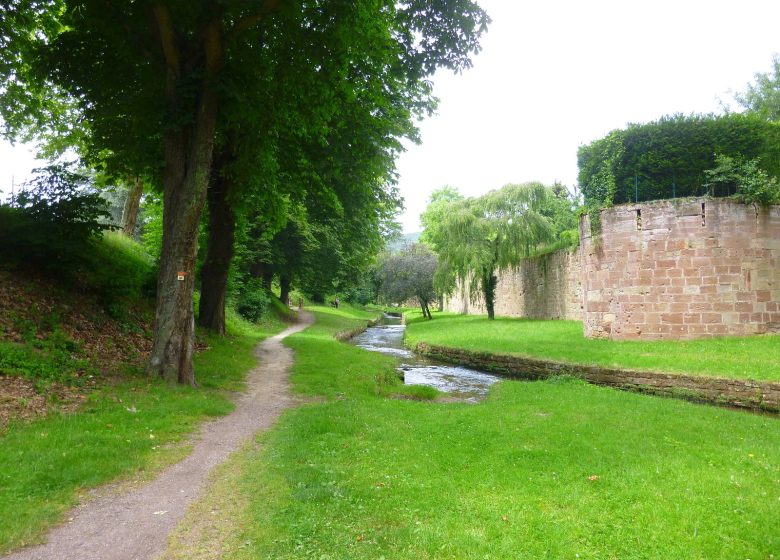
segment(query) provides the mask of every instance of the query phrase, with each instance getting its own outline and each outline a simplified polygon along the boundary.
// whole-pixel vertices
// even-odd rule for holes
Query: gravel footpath
[[[292,351],[281,343],[282,339],[304,329],[314,321],[312,314],[300,312],[301,322],[262,342],[257,349],[259,364],[248,374],[246,391],[241,394],[232,413],[215,421],[204,424],[195,440],[193,451],[187,458],[167,468],[152,482],[118,495],[111,492],[88,501],[68,514],[69,521],[51,531],[45,544],[25,549],[2,558],[6,560],[107,560],[149,560],[165,551],[168,536],[182,518],[189,504],[201,495],[204,483],[210,471],[225,460],[257,431],[269,429],[284,409],[294,404],[289,392],[288,373],[294,359]]]

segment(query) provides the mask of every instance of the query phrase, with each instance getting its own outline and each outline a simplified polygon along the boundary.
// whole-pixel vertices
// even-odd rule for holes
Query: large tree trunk
[[[289,297],[291,285],[291,281],[290,277],[285,274],[280,274],[279,283],[280,281],[280,299],[285,305],[289,305]]]
[[[221,335],[225,335],[225,310],[228,275],[234,249],[235,223],[235,214],[228,200],[228,195],[233,185],[232,179],[221,171],[232,157],[233,145],[229,141],[215,160],[207,193],[209,226],[207,252],[201,271],[201,296],[199,306],[198,324]]]
[[[129,237],[133,237],[139,211],[141,198],[143,194],[143,183],[139,177],[135,176],[128,181],[128,190],[127,197],[124,204],[123,210],[121,227],[124,234]]]
[[[492,268],[486,269],[483,270],[482,286],[485,298],[486,307],[489,321],[495,318],[494,312],[495,294],[495,290],[497,283],[497,278]]]
[[[169,382],[196,385],[192,361],[194,341],[194,321],[193,296],[198,230],[210,174],[218,107],[218,100],[213,83],[222,61],[220,22],[217,18],[203,25],[202,49],[190,54],[181,48],[167,6],[160,2],[152,4],[152,13],[166,64],[165,96],[171,107],[187,107],[189,93],[181,94],[180,89],[183,78],[189,79],[198,72],[202,72],[199,95],[191,121],[187,124],[169,128],[165,131],[163,185],[164,189],[163,234],[157,290],[157,298],[153,346],[147,371],[159,375]],[[192,58],[183,62],[182,54]]]

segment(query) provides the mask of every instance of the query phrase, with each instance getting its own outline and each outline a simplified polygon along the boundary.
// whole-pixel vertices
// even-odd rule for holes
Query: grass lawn
[[[599,365],[621,368],[735,378],[780,381],[780,335],[714,338],[690,341],[617,341],[584,338],[581,322],[499,318],[489,322],[486,317],[443,313],[434,314],[433,321],[423,321],[418,312],[407,313],[408,325],[405,341],[412,347],[420,342],[443,346],[498,353],[513,354],[553,361]]]
[[[280,321],[271,321],[263,327],[255,327],[234,318],[229,322],[232,336],[228,338],[211,337],[203,339],[209,348],[195,356],[196,377],[201,388],[173,387],[157,380],[150,380],[139,372],[127,381],[103,387],[91,393],[86,404],[75,414],[57,414],[38,421],[12,423],[0,438],[0,552],[38,541],[45,530],[62,519],[63,514],[77,503],[80,491],[116,479],[143,479],[185,455],[189,448],[182,443],[205,418],[227,414],[234,408],[227,391],[239,390],[245,375],[256,363],[252,349],[263,338],[284,328]]]
[[[219,527],[219,533],[198,533],[200,541],[167,557],[206,558],[218,549],[222,558],[327,559],[600,559],[765,559],[780,555],[780,423],[776,419],[591,386],[577,380],[555,379],[542,382],[504,382],[497,385],[482,404],[424,402],[385,397],[393,359],[334,341],[331,334],[355,327],[346,312],[320,311],[317,325],[287,340],[296,353],[293,381],[297,392],[319,399],[285,413],[277,427],[260,437],[260,443],[234,457],[222,483],[218,482],[194,511],[228,513],[232,521]]]

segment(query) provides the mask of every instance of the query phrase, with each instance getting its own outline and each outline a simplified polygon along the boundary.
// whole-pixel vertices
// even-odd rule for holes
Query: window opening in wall
[[[706,223],[705,204],[703,201],[701,204],[701,209],[702,227],[705,227]]]
[[[638,230],[642,230],[642,224],[641,209],[636,209],[636,229]]]

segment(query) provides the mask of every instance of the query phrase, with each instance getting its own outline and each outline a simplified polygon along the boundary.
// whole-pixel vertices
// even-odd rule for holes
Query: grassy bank
[[[63,514],[76,504],[82,491],[118,478],[125,480],[143,479],[187,453],[186,439],[203,419],[228,413],[233,407],[228,391],[240,389],[245,374],[255,365],[252,349],[263,338],[284,328],[280,321],[272,320],[260,328],[231,317],[229,326],[231,337],[201,337],[200,341],[207,348],[195,356],[196,376],[201,388],[174,387],[149,379],[137,370],[123,380],[101,386],[91,392],[76,413],[66,414],[53,413],[44,419],[31,422],[12,422],[0,438],[0,538],[0,552],[37,541],[48,527],[62,520]]]
[[[175,543],[169,558],[213,557],[294,559],[561,558],[635,559],[644,558],[769,558],[780,550],[776,521],[780,516],[780,423],[775,419],[610,390],[566,379],[532,383],[510,382],[498,384],[483,404],[441,404],[386,398],[380,386],[393,361],[332,340],[333,333],[354,327],[355,321],[327,310],[314,327],[288,340],[296,352],[295,391],[319,399],[286,413],[275,429],[261,437],[260,443],[234,458],[229,469],[192,513],[190,520],[205,517],[196,513],[220,510],[230,517]]]
[[[552,361],[674,373],[725,377],[729,378],[780,381],[780,336],[730,337],[685,341],[616,341],[584,338],[581,322],[498,318],[490,322],[485,317],[442,313],[434,315],[434,321],[423,321],[418,312],[407,314],[409,327],[406,332],[406,341],[411,347],[420,342],[477,351],[511,354]]]

